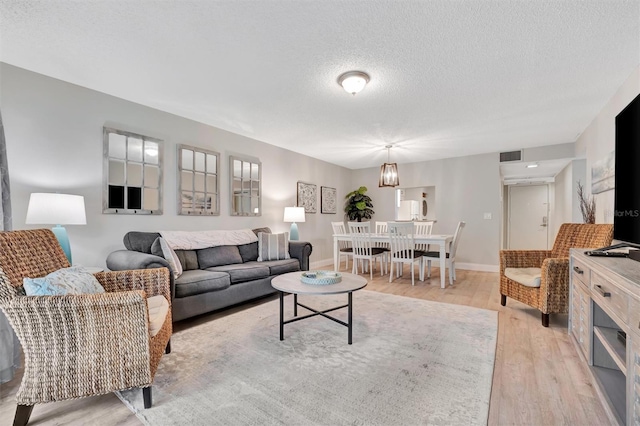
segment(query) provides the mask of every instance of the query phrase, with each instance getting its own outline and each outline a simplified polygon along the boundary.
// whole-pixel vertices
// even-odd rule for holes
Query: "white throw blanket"
[[[200,249],[217,246],[232,245],[242,245],[258,241],[257,237],[253,231],[249,229],[244,229],[240,230],[218,230],[196,231],[160,231],[160,233],[170,247],[175,250],[191,250]]]

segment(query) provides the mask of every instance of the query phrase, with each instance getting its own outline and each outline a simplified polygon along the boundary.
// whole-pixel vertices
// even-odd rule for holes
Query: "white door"
[[[547,185],[527,185],[525,186],[509,186],[509,222],[508,237],[509,249],[523,250],[534,249],[548,250],[548,234],[549,190]]]

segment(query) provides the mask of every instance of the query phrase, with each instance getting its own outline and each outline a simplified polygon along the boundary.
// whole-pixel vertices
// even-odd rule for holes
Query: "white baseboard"
[[[499,272],[499,265],[477,264],[472,263],[468,263],[456,262],[456,269],[470,270],[474,271],[493,272]]]
[[[313,270],[318,270],[322,269],[329,270],[333,270],[333,258],[311,262],[310,265],[310,269]]]
[[[472,263],[468,263],[456,262],[456,268],[459,269],[476,271],[489,272],[499,272],[499,265],[478,264]],[[317,261],[310,263],[310,269],[314,270],[323,269],[333,269],[333,259],[325,259]],[[433,266],[437,266],[437,261],[433,261]]]

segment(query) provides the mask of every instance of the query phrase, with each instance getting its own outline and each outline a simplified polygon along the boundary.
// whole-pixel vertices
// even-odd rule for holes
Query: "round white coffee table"
[[[348,327],[348,344],[352,344],[352,293],[367,286],[367,280],[360,276],[348,273],[342,273],[342,281],[336,284],[324,285],[315,285],[302,283],[300,279],[302,272],[293,272],[285,274],[272,278],[272,287],[280,291],[280,341],[284,340],[284,325],[293,322],[320,315]],[[347,304],[320,311],[299,303],[297,299],[298,294],[315,295],[322,295],[341,294],[348,293],[348,302]],[[294,295],[294,318],[284,321],[284,295],[288,293]],[[346,322],[326,314],[345,307],[348,308],[348,321]],[[304,308],[314,313],[302,316],[298,316],[297,307],[299,306]]]

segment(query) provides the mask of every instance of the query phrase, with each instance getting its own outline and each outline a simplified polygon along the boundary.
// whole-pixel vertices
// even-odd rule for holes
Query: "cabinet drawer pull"
[[[604,290],[601,285],[595,285],[595,289],[604,297],[610,297],[611,295],[611,293],[607,291]]]
[[[579,266],[574,266],[573,269],[576,273],[581,274],[582,274],[585,272],[578,267]]]

